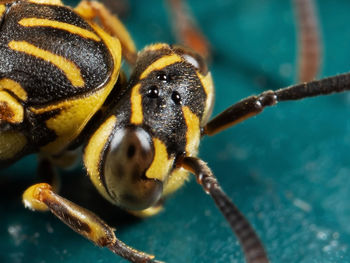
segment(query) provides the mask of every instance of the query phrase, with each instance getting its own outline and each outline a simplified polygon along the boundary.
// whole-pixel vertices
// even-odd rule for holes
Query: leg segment
[[[93,20],[97,18],[99,19],[104,29],[113,36],[117,37],[120,41],[122,47],[122,51],[123,55],[129,64],[133,65],[136,61],[137,55],[137,51],[134,43],[130,35],[122,23],[115,15],[111,14],[107,8],[102,4],[96,1],[88,1],[84,0],[75,9],[75,11],[88,20]]]
[[[38,157],[39,159],[37,171],[38,177],[40,182],[44,182],[49,184],[54,190],[55,192],[59,192],[61,183],[60,181],[60,177],[59,176],[56,168],[50,160],[50,159],[39,155]]]
[[[309,97],[323,95],[350,90],[350,73],[346,73],[335,76],[311,82],[299,84],[273,91],[272,90],[266,91],[256,96],[251,96],[244,99],[233,105],[221,113],[208,123],[204,127],[202,135],[213,135],[242,121],[258,114],[262,112],[265,107],[272,106],[278,102],[292,100],[297,100]]]
[[[217,180],[205,162],[197,158],[191,157],[185,157],[179,161],[178,166],[182,167],[195,175],[199,184],[201,184],[204,190],[211,196],[237,236],[242,246],[246,259],[247,263],[268,263],[269,261],[262,244],[259,238],[247,220],[224,192],[221,188]]]
[[[166,0],[169,4],[169,9],[172,14],[173,23],[173,27],[179,42],[195,51],[205,58],[207,59],[210,55],[210,47],[208,42],[198,28],[195,23],[190,13],[185,0]]]
[[[95,244],[102,247],[108,247],[111,251],[132,262],[144,263],[147,262],[160,262],[153,260],[154,256],[138,251],[128,246],[116,238],[113,229],[93,213],[69,201],[54,193],[50,185],[45,183],[30,186],[23,194],[23,201],[26,207],[35,210],[44,211],[49,210],[63,222],[78,233],[91,241]]]
[[[320,68],[321,52],[320,36],[317,16],[315,12],[315,5],[313,0],[292,0],[295,8],[297,19],[299,46],[299,79],[301,82],[313,80],[317,74]]]

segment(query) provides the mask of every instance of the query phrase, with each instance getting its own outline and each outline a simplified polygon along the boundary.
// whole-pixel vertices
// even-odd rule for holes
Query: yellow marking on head
[[[174,157],[169,158],[168,155],[167,151],[166,146],[162,141],[156,138],[153,138],[154,147],[155,151],[155,155],[153,160],[150,166],[147,170],[145,174],[147,178],[157,179],[163,182],[167,179],[170,170],[172,166],[174,161]]]
[[[56,5],[63,6],[63,4],[61,0],[27,0],[27,1],[32,3],[41,4]]]
[[[22,133],[13,131],[2,131],[0,134],[0,160],[8,160],[14,157],[24,148],[27,143],[27,139],[26,138]]]
[[[193,156],[197,155],[200,138],[200,121],[198,117],[191,111],[189,107],[185,106],[183,108],[182,106],[183,116],[184,116],[187,128],[186,137],[186,152],[187,156]]]
[[[202,126],[206,124],[211,114],[213,108],[215,92],[214,94],[214,86],[211,74],[210,72],[206,75],[205,76],[197,72],[197,75],[200,80],[206,94],[206,101],[202,119],[201,124]]]
[[[23,101],[26,101],[27,99],[27,92],[23,89],[19,83],[10,79],[4,78],[2,79],[0,79],[0,90],[6,90],[10,91],[16,95],[17,97]]]
[[[3,16],[6,10],[6,8],[4,4],[0,4],[0,18]]]
[[[142,97],[140,93],[141,84],[137,84],[132,88],[131,99],[131,123],[136,125],[140,125],[143,121],[143,114],[142,101]]]
[[[98,42],[102,40],[96,35],[96,34],[91,31],[84,29],[80,27],[76,26],[66,23],[47,19],[33,18],[22,18],[18,23],[23,26],[28,27],[50,27],[62,30],[81,36],[81,37],[91,39]]]
[[[158,43],[150,45],[149,45],[145,47],[143,51],[155,51],[165,49],[170,49],[170,46],[168,44],[162,43]]]
[[[21,123],[23,120],[24,115],[24,111],[23,107],[15,98],[5,91],[0,91],[0,120],[12,123]]]
[[[110,135],[114,128],[117,121],[116,116],[112,115],[97,129],[91,137],[85,149],[83,159],[84,159],[84,163],[90,178],[94,185],[105,198],[113,203],[109,195],[103,186],[101,182],[99,169],[99,165],[101,160],[101,155],[104,148]]]
[[[156,70],[160,70],[165,67],[173,64],[179,62],[183,61],[183,60],[179,55],[173,54],[171,55],[164,56],[160,58],[147,67],[142,73],[140,79],[144,79],[145,78],[152,72]]]
[[[80,69],[72,62],[61,56],[54,54],[50,52],[39,48],[25,41],[16,41],[12,40],[8,45],[13,50],[31,55],[44,60],[55,65],[57,67],[64,72],[67,78],[72,84],[73,86],[78,87],[83,87],[85,83],[81,75]]]

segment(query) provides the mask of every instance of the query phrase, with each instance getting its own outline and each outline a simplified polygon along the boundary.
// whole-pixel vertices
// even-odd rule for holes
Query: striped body
[[[91,180],[99,192],[109,201],[128,210],[144,210],[153,207],[167,195],[177,190],[188,177],[188,172],[176,165],[178,159],[197,155],[202,129],[211,114],[214,94],[212,79],[202,58],[192,51],[180,47],[163,44],[150,45],[138,54],[138,58],[128,83],[122,81],[116,86],[121,60],[121,49],[119,41],[108,34],[90,20],[87,20],[77,14],[85,14],[80,10],[76,12],[55,0],[28,0],[0,6],[0,164],[8,164],[29,153],[35,152],[50,156],[60,155],[72,145],[76,146],[87,140],[84,152],[84,163]]]
[[[67,148],[80,134],[88,122],[104,102],[117,80],[120,66],[121,54],[119,41],[111,37],[95,24],[86,21],[71,9],[61,5],[38,4],[25,1],[19,1],[11,4],[0,5],[0,131],[0,148],[6,144],[5,139],[11,135],[14,142],[20,136],[20,144],[15,151],[0,150],[0,162],[7,162],[17,159],[23,155],[32,152],[43,152],[49,154],[58,154]]]

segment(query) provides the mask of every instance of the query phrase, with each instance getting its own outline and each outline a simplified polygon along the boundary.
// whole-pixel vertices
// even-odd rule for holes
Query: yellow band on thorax
[[[12,96],[7,92],[5,91],[0,91],[0,119],[1,121],[5,121],[11,123],[19,123],[23,122],[24,114],[24,110],[22,105]]]
[[[92,39],[93,40],[98,42],[102,40],[98,37],[94,32],[84,29],[80,27],[76,26],[66,23],[47,19],[33,18],[22,18],[18,23],[23,26],[28,27],[50,27],[66,31],[70,33],[78,35],[84,38]]]
[[[61,56],[52,53],[43,49],[37,47],[25,41],[15,41],[13,40],[8,44],[11,49],[16,51],[25,53],[29,55],[37,57],[55,65],[57,67],[64,72],[67,78],[72,84],[73,86],[78,87],[83,87],[85,83],[81,75],[80,69],[72,62],[65,58]]]
[[[27,99],[27,93],[22,87],[19,83],[13,80],[5,78],[1,79],[0,80],[0,90],[6,90],[10,91],[23,101],[26,101]]]

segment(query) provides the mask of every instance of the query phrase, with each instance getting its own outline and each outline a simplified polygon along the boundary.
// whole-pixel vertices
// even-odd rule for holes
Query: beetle
[[[139,136],[141,136],[140,139],[141,138],[143,138],[143,136],[147,137],[147,134],[143,135],[143,131],[141,130],[136,130],[136,133],[131,132],[129,136],[125,137],[131,140],[133,140]],[[151,93],[152,95],[150,96],[155,96],[156,94],[153,94],[155,92],[154,88],[152,91],[151,89]],[[176,101],[176,97],[178,96],[174,96],[174,101],[175,99],[174,103]],[[165,49],[166,49],[165,47],[167,46],[160,46]],[[137,135],[136,136],[136,137],[135,136],[135,134],[138,134],[140,133],[141,135]],[[154,46],[149,47],[152,49],[153,47]],[[140,116],[142,116],[142,114],[137,115]],[[186,159],[189,161],[190,161],[190,159]],[[144,52],[147,52],[147,48],[146,51]],[[92,139],[90,140],[93,140],[93,136]],[[127,204],[130,205],[131,207],[131,204]],[[145,140],[148,141],[148,140],[149,139]],[[130,151],[133,152],[133,150]],[[192,163],[188,164],[189,165]],[[269,94],[268,96],[270,96]],[[133,133],[134,135],[132,135]],[[123,137],[122,135],[121,137]],[[132,155],[131,153],[130,155]],[[90,158],[92,158],[91,156]]]

